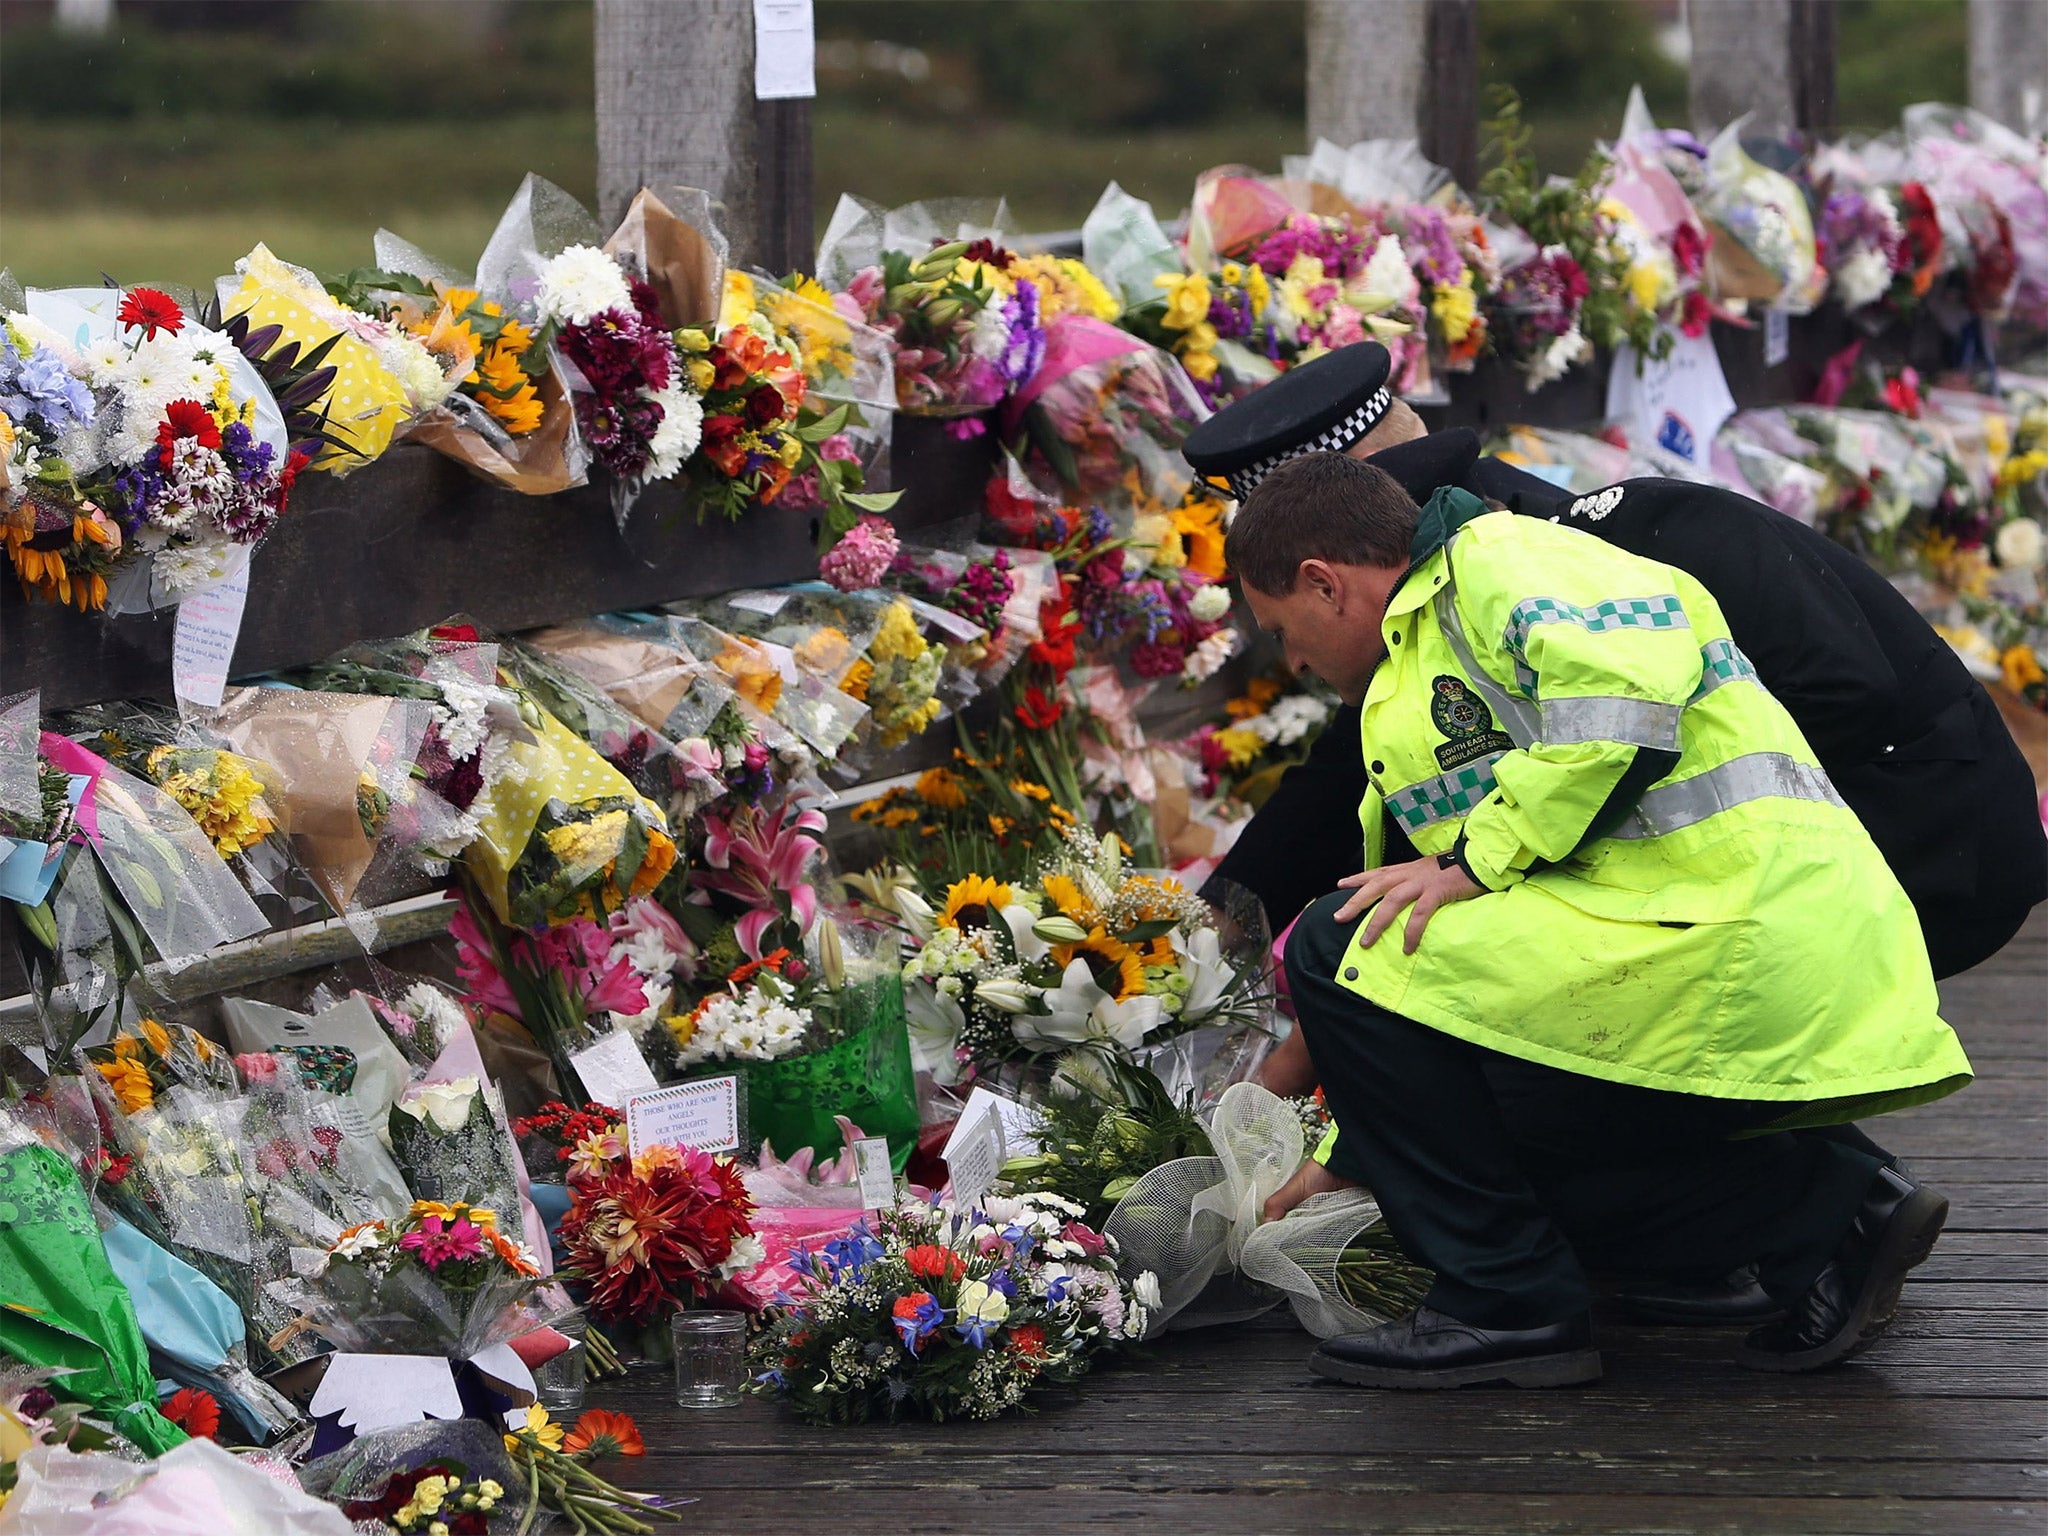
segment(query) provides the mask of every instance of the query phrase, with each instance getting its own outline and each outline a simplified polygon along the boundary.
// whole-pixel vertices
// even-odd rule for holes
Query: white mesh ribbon
[[[1342,1256],[1382,1220],[1376,1202],[1362,1191],[1350,1190],[1311,1197],[1279,1222],[1260,1224],[1262,1206],[1300,1166],[1306,1151],[1301,1119],[1292,1107],[1259,1085],[1238,1082],[1224,1091],[1208,1124],[1216,1156],[1174,1160],[1145,1174],[1109,1215],[1103,1230],[1117,1239],[1125,1272],[1153,1271],[1160,1283],[1161,1302],[1153,1311],[1153,1332],[1242,1320],[1287,1300],[1303,1327],[1320,1337],[1368,1329],[1390,1319],[1346,1301],[1337,1277]]]

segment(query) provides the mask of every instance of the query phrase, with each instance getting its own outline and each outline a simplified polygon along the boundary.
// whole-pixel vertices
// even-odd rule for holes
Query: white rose
[[[466,1123],[479,1090],[479,1079],[470,1076],[443,1083],[420,1084],[408,1089],[397,1104],[399,1109],[416,1120],[429,1121],[443,1134],[453,1134]]]
[[[1995,538],[1994,551],[1998,564],[2006,569],[2031,569],[2042,564],[2044,549],[2043,529],[2033,519],[2021,517],[2011,520],[1999,528]]]

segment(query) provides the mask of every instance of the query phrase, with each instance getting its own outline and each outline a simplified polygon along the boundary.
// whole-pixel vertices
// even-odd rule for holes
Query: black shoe
[[[1756,1267],[1748,1266],[1707,1284],[1689,1284],[1675,1280],[1645,1280],[1628,1283],[1612,1296],[1613,1303],[1636,1321],[1657,1325],[1699,1327],[1743,1325],[1751,1327],[1782,1318],[1785,1310],[1759,1286]]]
[[[1320,1375],[1353,1385],[1400,1389],[1437,1389],[1486,1384],[1503,1384],[1521,1387],[1556,1387],[1595,1380],[1602,1375],[1600,1356],[1592,1346],[1590,1320],[1586,1314],[1538,1329],[1491,1330],[1474,1327],[1423,1306],[1406,1317],[1364,1333],[1337,1336],[1323,1341],[1310,1358],[1310,1367]]]
[[[1787,1373],[1813,1370],[1850,1357],[1881,1336],[1894,1313],[1905,1275],[1928,1256],[1944,1225],[1949,1208],[1947,1197],[1890,1169],[1880,1169],[1846,1238],[1811,1287],[1782,1321],[1754,1331],[1737,1351],[1737,1363],[1750,1369]]]

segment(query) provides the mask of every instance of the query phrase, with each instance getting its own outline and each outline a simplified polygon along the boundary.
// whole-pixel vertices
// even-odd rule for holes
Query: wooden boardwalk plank
[[[1855,1363],[1811,1377],[1763,1377],[1734,1366],[1735,1335],[1637,1327],[1596,1312],[1608,1376],[1594,1387],[1554,1393],[1363,1394],[1316,1380],[1304,1365],[1312,1341],[1283,1316],[1170,1337],[1033,1414],[994,1423],[810,1429],[767,1401],[700,1415],[674,1408],[660,1379],[637,1377],[591,1399],[638,1415],[650,1453],[628,1473],[632,1485],[697,1498],[684,1523],[736,1536],[822,1523],[844,1532],[963,1532],[1025,1522],[1038,1531],[1488,1533],[1632,1532],[1698,1536],[1969,1536],[2048,1532],[2048,913],[2038,913],[2001,956],[1943,987],[1945,1010],[1974,1059],[1979,1080],[1951,1099],[1870,1124],[1871,1132],[1954,1202],[1948,1233],[1908,1287],[1890,1335]]]

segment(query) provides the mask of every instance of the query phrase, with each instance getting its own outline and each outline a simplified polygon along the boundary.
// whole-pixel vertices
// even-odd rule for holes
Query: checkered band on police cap
[[[1361,406],[1328,428],[1309,439],[1276,454],[1270,455],[1243,469],[1230,472],[1225,476],[1234,497],[1242,503],[1262,480],[1282,463],[1303,454],[1322,451],[1342,452],[1364,437],[1390,409],[1393,397],[1388,387],[1383,386]]]

